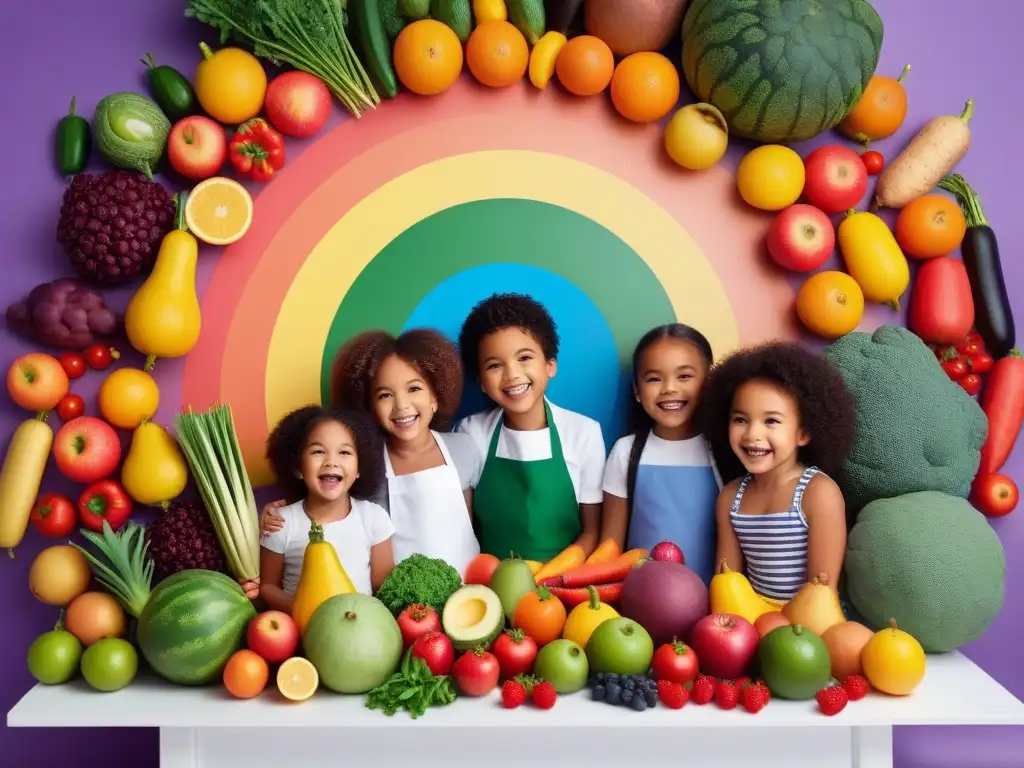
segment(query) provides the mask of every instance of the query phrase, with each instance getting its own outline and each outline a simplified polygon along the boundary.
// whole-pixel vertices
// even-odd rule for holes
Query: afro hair
[[[272,467],[287,502],[293,503],[306,497],[308,491],[304,481],[296,475],[300,471],[301,458],[311,432],[318,424],[328,421],[335,421],[343,425],[352,433],[355,443],[359,474],[349,491],[351,496],[360,499],[372,499],[377,497],[385,479],[385,469],[381,431],[368,415],[355,409],[329,409],[311,405],[297,409],[281,419],[269,436],[266,445],[266,456]]]
[[[855,434],[855,401],[837,367],[824,357],[814,353],[795,343],[776,341],[734,352],[712,367],[705,384],[700,407],[700,419],[703,433],[710,443],[723,481],[728,482],[744,474],[745,470],[730,446],[729,431],[734,395],[741,385],[753,380],[770,381],[796,400],[802,429],[810,435],[809,443],[800,449],[799,458],[806,466],[815,466],[831,476],[838,472],[852,446]]]
[[[437,401],[437,410],[430,425],[434,430],[447,431],[462,401],[463,373],[460,357],[453,343],[440,333],[429,329],[411,329],[396,337],[382,330],[371,330],[353,337],[340,349],[334,361],[331,384],[332,404],[337,407],[349,407],[372,413],[372,398],[373,380],[385,360],[395,354],[410,365],[424,377]]]
[[[511,293],[493,295],[474,306],[464,322],[459,337],[459,351],[466,370],[479,375],[479,348],[484,338],[498,331],[508,328],[517,328],[535,339],[540,346],[546,359],[550,360],[557,359],[559,340],[556,324],[550,314],[541,303],[527,295]]]

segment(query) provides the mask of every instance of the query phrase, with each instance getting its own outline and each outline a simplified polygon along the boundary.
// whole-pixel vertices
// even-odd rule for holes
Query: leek
[[[206,412],[196,413],[190,409],[178,415],[176,426],[179,441],[230,568],[238,580],[250,581],[259,577],[259,536],[256,504],[250,481],[245,470],[229,405],[216,405]]]

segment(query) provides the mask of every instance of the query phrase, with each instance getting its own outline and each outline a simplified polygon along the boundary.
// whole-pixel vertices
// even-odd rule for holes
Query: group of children
[[[267,506],[261,516],[261,580],[242,584],[250,597],[261,596],[270,608],[290,611],[312,522],[319,523],[358,591],[373,594],[397,563],[414,553],[445,560],[461,573],[479,552],[547,561],[574,542],[588,555],[607,537],[624,549],[650,548],[666,539],[682,547],[688,565],[708,584],[723,560],[731,570],[745,572],[756,592],[771,600],[786,602],[812,574],[827,573],[835,585],[842,566],[847,531],[844,499],[830,475],[839,469],[854,439],[854,402],[837,370],[824,358],[790,342],[775,342],[738,351],[717,362],[703,334],[681,323],[656,327],[640,338],[632,359],[633,396],[628,433],[617,441],[606,458],[601,427],[595,420],[549,402],[545,390],[557,371],[559,339],[554,320],[540,303],[523,294],[496,294],[476,305],[465,320],[456,345],[432,329],[412,329],[396,337],[378,330],[359,334],[340,350],[333,369],[331,407],[307,406],[285,416],[268,439],[267,454],[286,497]],[[449,432],[460,403],[465,370],[471,373],[495,407],[467,417]]]

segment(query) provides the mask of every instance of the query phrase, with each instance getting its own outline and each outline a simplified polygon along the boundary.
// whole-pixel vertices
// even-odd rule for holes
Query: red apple
[[[181,175],[191,180],[199,181],[215,176],[224,164],[228,153],[228,144],[225,129],[215,121],[207,117],[198,115],[183,118],[174,125],[168,137],[167,148],[168,159],[173,169]]]
[[[655,545],[650,552],[650,556],[652,560],[685,564],[684,552],[674,543],[666,540]]]
[[[836,237],[832,222],[823,211],[811,205],[794,204],[778,212],[767,234],[767,248],[772,259],[781,267],[798,272],[808,272],[816,270],[828,260],[834,250]]]
[[[247,646],[268,662],[275,663],[284,661],[294,655],[300,639],[300,632],[296,623],[290,615],[281,611],[270,610],[253,617],[247,627]]]
[[[264,107],[267,119],[283,135],[294,138],[308,138],[318,133],[323,127],[329,118],[332,106],[332,99],[330,91],[322,81],[314,76],[305,72],[294,70],[283,73],[272,80],[267,89]]]
[[[804,158],[805,178],[804,195],[809,202],[826,213],[841,213],[858,205],[866,193],[868,176],[866,166],[858,153],[844,145],[826,145],[816,149]]]
[[[695,651],[700,662],[701,673],[724,679],[735,679],[745,675],[756,651],[760,636],[752,623],[737,615],[717,613],[702,618],[694,626],[691,632],[690,647]]]
[[[49,411],[56,407],[68,392],[70,384],[68,376],[63,366],[57,358],[43,353],[29,353],[16,358],[8,369],[6,383],[8,392],[13,402],[22,408],[36,412]]]
[[[117,433],[110,425],[98,418],[89,416],[83,416],[65,423],[55,436],[53,444],[53,456],[59,471],[66,477],[76,483],[89,484],[107,477],[113,473],[119,463],[121,455],[121,446]]]
[[[1019,498],[1019,491],[1012,478],[1003,474],[992,473],[979,476],[975,481],[972,488],[971,501],[983,514],[989,517],[1002,517],[1012,512],[1018,504]]]

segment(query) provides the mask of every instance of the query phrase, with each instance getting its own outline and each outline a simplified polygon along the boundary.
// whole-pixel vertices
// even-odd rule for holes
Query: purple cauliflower
[[[7,307],[6,322],[11,331],[36,343],[66,350],[81,350],[98,341],[106,340],[122,328],[122,319],[109,309],[103,295],[80,281],[70,278],[63,278],[35,286],[24,298]]]
[[[148,526],[149,554],[154,562],[154,584],[178,572],[189,569],[202,569],[221,572],[229,575],[227,563],[206,509],[201,503],[195,501],[173,502],[166,510],[162,510],[154,521]]]

